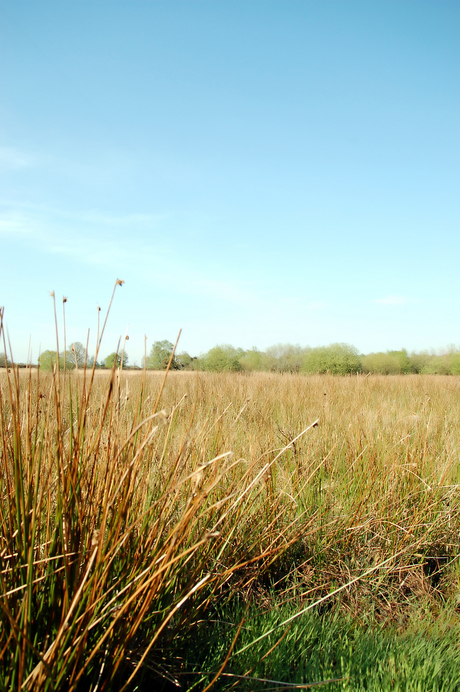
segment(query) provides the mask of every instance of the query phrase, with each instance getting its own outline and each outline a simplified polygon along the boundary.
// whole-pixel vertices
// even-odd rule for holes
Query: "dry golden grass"
[[[240,592],[268,599],[268,583],[285,599],[295,598],[301,607],[335,590],[356,613],[366,598],[377,601],[389,617],[402,603],[443,588],[446,595],[459,587],[451,564],[459,553],[459,506],[460,378],[436,376],[346,377],[251,374],[170,373],[158,402],[162,379],[158,373],[121,372],[68,373],[59,377],[15,370],[0,373],[2,466],[1,639],[3,686],[30,689],[76,689],[83,684],[104,689],[149,664],[159,675],[174,676],[163,656],[214,599]]]

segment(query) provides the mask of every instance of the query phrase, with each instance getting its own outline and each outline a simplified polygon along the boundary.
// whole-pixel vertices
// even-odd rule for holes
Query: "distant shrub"
[[[259,371],[264,370],[264,360],[265,354],[257,349],[256,347],[245,352],[239,359],[240,364],[245,371]]]
[[[111,369],[115,365],[116,367],[120,367],[120,365],[126,366],[128,363],[128,354],[125,352],[123,352],[123,363],[122,360],[122,355],[118,353],[114,352],[105,358],[104,363],[104,367]]]
[[[57,364],[59,369],[62,369],[63,365],[63,358],[59,357],[56,351],[46,350],[39,356],[38,361],[39,366],[42,370],[47,371],[52,371]]]
[[[305,355],[306,349],[297,344],[297,345],[279,343],[268,348],[261,358],[262,368],[273,372],[282,372],[297,373],[301,371],[303,359]]]
[[[362,357],[362,368],[364,372],[387,375],[392,374],[404,374],[412,371],[411,360],[408,355],[406,349],[399,351],[392,351],[372,353]]]
[[[200,364],[203,370],[217,372],[237,372],[243,370],[240,360],[245,354],[242,349],[237,349],[232,346],[227,344],[218,345],[213,348],[200,359]]]
[[[421,374],[434,374],[447,375],[454,374],[452,375],[460,374],[460,352],[451,350],[444,353],[431,355],[428,361],[422,369]]]
[[[454,375],[460,375],[460,353],[453,353],[451,357],[451,374]]]
[[[343,375],[360,372],[361,370],[361,359],[357,350],[354,346],[344,343],[334,343],[328,346],[312,348],[304,355],[302,366],[302,372],[320,374],[329,372],[330,374]]]
[[[432,357],[432,355],[427,351],[417,352],[419,353],[414,352],[409,356],[411,372],[414,373],[422,373],[423,371],[428,365]]]
[[[191,356],[186,352],[181,352],[183,353],[178,354],[173,361],[177,367],[176,369],[194,370],[194,362],[198,359]]]
[[[166,370],[170,359],[174,349],[174,345],[166,339],[161,341],[155,341],[152,346],[149,354],[146,359],[146,366],[148,369],[161,370]],[[171,369],[175,370],[182,368],[176,357],[174,356],[171,363]]]

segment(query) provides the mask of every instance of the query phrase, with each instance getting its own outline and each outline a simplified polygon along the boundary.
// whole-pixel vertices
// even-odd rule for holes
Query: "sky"
[[[54,312],[50,291],[55,291],[62,344],[62,296],[66,296],[66,342],[88,340],[94,353],[98,305],[105,315],[116,279],[120,279],[101,349],[102,357],[115,350],[119,337],[129,333],[129,363],[141,364],[146,336],[148,351],[155,340],[174,340],[182,328],[179,349],[197,355],[220,343],[263,349],[278,342],[314,346],[346,341],[363,353],[391,349],[421,350],[459,344],[460,246],[460,3],[456,0],[154,0],[0,1],[0,297],[15,361],[36,360],[41,351],[55,348]]]

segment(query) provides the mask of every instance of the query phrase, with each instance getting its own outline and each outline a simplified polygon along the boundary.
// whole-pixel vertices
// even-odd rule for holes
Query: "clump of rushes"
[[[195,429],[193,413],[179,422],[182,398],[168,409],[158,411],[164,380],[152,404],[143,379],[135,400],[124,395],[119,374],[114,367],[110,376],[96,382],[94,368],[89,372],[41,375],[22,377],[15,367],[1,383],[0,398],[2,461],[0,518],[1,526],[1,580],[0,681],[3,689],[49,690],[112,689],[112,684],[127,685],[145,665],[164,678],[175,679],[162,652],[178,633],[186,631],[198,611],[245,563],[269,560],[296,534],[279,532],[279,506],[262,531],[250,511],[260,494],[271,493],[267,478],[275,458],[249,464],[228,450],[218,453],[205,441],[214,439],[220,420],[201,420]],[[178,445],[176,428],[182,428]],[[97,342],[99,347],[106,321]]]
[[[194,667],[190,660],[185,667],[182,648],[193,630],[199,633],[211,607],[242,594],[269,608],[273,589],[278,602],[295,604],[298,614],[335,600],[352,615],[374,607],[382,620],[394,618],[418,596],[459,590],[454,566],[459,547],[458,463],[460,404],[456,382],[428,377],[379,378],[181,373],[124,373],[114,366],[110,374],[101,373],[94,368],[34,375],[14,367],[0,379],[1,496],[0,501],[0,690],[129,690],[143,674],[179,685]],[[232,650],[201,684],[211,682],[238,657],[267,641],[267,648],[296,619],[291,616],[274,630],[241,645],[232,637]],[[107,317],[97,335],[96,363]]]

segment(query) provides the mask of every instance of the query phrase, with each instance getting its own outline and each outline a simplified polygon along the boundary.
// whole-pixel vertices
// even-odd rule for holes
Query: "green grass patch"
[[[460,688],[460,634],[458,613],[450,605],[435,617],[424,609],[414,607],[404,627],[388,624],[384,626],[373,617],[364,615],[360,619],[344,614],[339,605],[327,613],[307,612],[286,627],[277,627],[296,612],[292,604],[273,608],[263,613],[254,604],[244,616],[244,606],[238,605],[232,607],[228,606],[203,622],[194,637],[188,643],[185,652],[184,668],[193,669],[193,673],[183,677],[182,688],[202,690],[214,675],[200,675],[199,671],[218,671],[229,651],[238,625],[243,621],[239,636],[229,660],[213,689],[267,690],[282,689],[294,684],[303,685],[322,682],[321,690],[361,691],[454,692]],[[251,646],[252,642],[273,629],[272,634]]]

